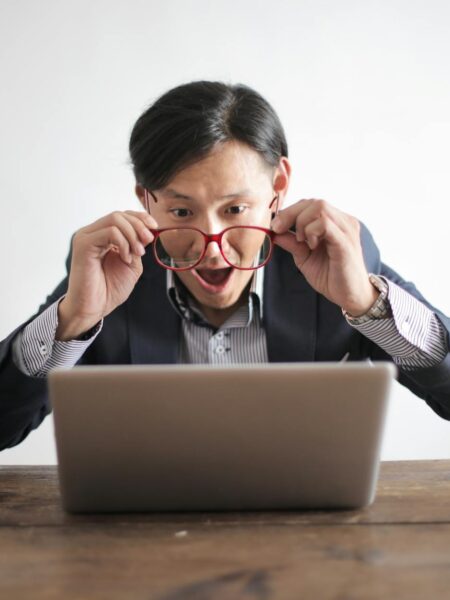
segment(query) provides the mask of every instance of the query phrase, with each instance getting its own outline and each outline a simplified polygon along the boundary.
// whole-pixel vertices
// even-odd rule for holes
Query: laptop
[[[330,509],[353,509],[369,505],[375,498],[381,447],[389,396],[396,373],[396,367],[390,362],[331,362],[327,363],[277,363],[220,367],[205,365],[79,366],[51,371],[48,378],[50,398],[53,409],[59,478],[63,507],[68,512],[216,511]]]

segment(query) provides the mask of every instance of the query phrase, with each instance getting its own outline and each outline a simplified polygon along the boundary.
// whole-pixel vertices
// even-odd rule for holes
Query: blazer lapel
[[[166,281],[166,271],[154,263],[150,250],[143,258],[144,271],[127,303],[127,315],[130,339],[131,364],[171,364],[177,362],[180,337],[181,320],[173,308],[167,296]]]
[[[315,361],[317,329],[316,325],[317,305],[317,294],[294,264],[292,257],[282,249],[275,247],[273,258],[266,268],[264,280],[264,314],[263,321],[266,330],[269,362],[298,362]]]

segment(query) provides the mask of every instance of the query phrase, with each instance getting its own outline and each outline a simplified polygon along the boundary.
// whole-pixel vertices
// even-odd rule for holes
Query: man
[[[49,412],[45,377],[52,367],[80,364],[195,363],[225,364],[292,361],[393,360],[399,368],[399,381],[424,400],[439,416],[450,420],[450,363],[448,344],[450,320],[422,297],[415,287],[382,262],[369,231],[356,219],[320,199],[305,199],[283,209],[291,172],[285,135],[274,109],[257,93],[244,85],[232,86],[217,82],[193,82],[168,91],[143,113],[134,126],[130,140],[130,154],[136,181],[136,193],[145,210],[112,213],[74,233],[67,265],[68,274],[31,319],[15,330],[0,346],[0,449],[17,445]]]

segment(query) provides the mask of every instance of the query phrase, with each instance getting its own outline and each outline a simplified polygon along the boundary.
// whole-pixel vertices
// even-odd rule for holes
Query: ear
[[[282,209],[283,202],[288,190],[290,180],[291,172],[291,165],[287,157],[282,156],[280,159],[279,164],[276,168],[273,175],[273,183],[272,183],[274,191],[278,194],[278,210]]]

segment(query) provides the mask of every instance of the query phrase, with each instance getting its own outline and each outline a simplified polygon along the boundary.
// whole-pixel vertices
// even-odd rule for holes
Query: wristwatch
[[[388,295],[388,284],[380,277],[372,273],[369,273],[369,279],[371,283],[380,293],[378,297],[366,313],[357,317],[350,316],[343,308],[342,310],[343,314],[350,323],[354,325],[361,324],[374,319],[382,319],[389,318],[392,314],[391,308],[387,297]]]

